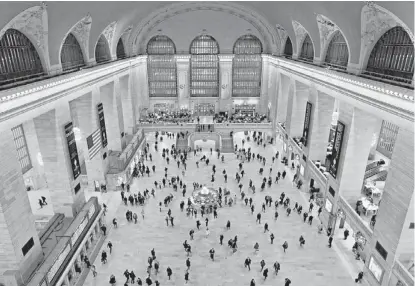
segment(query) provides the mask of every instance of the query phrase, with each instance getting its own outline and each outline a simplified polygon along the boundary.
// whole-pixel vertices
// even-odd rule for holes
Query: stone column
[[[130,134],[134,134],[135,129],[134,128],[136,120],[134,110],[134,105],[135,103],[133,99],[130,82],[130,75],[126,75],[119,78],[119,92],[121,101],[124,126],[124,132]]]
[[[287,131],[290,137],[294,138],[295,137],[301,137],[302,135],[304,123],[305,112],[307,99],[308,99],[309,89],[307,86],[297,81],[296,80],[295,87],[295,91],[290,101],[292,105],[291,112],[290,116],[287,115]],[[289,121],[289,128],[288,126]]]
[[[307,157],[312,160],[320,160],[324,164],[326,157],[328,142],[335,99],[332,97],[322,92],[318,91],[315,87],[311,87],[310,90],[309,101],[312,105],[312,109],[309,132],[308,139],[308,145],[303,147],[303,150]]]
[[[190,55],[176,55],[177,74],[178,100],[178,105],[179,109],[184,108],[190,109]]]
[[[137,64],[134,68],[134,72],[135,74],[133,78],[134,88],[136,92],[137,96],[137,101],[138,105],[136,105],[138,109],[137,111],[139,112],[144,108],[148,108],[149,106],[149,99],[148,80],[147,61],[147,57],[140,57],[138,60]]]
[[[276,119],[277,123],[284,123],[286,120],[288,108],[288,102],[290,95],[293,91],[290,89],[291,85],[291,83],[290,78],[283,74],[279,73],[280,75],[280,79],[278,87],[277,85],[278,92],[278,96],[276,104]]]
[[[272,123],[272,138],[274,138],[274,142],[276,139],[276,125],[278,120],[277,119],[277,112],[279,99],[281,95],[280,89],[281,83],[281,76],[280,72],[276,71],[275,74],[274,80],[271,91],[270,98],[271,106],[270,119]]]
[[[371,141],[377,125],[377,119],[372,115],[362,110],[344,103],[340,101],[339,121],[345,124],[345,132],[344,132],[342,148],[338,165],[337,180],[339,187],[339,193],[345,198],[358,198],[360,195],[371,145]]]
[[[70,114],[69,106],[65,105],[57,109],[45,113],[33,119],[43,161],[48,188],[50,192],[54,210],[55,213],[63,213],[68,217],[74,217],[80,210],[85,202],[85,197],[81,188],[75,195],[75,188],[80,182],[81,176],[74,180],[70,159],[64,126],[68,123],[72,121]],[[80,161],[77,166],[81,166]]]
[[[102,151],[100,150],[96,155],[91,158],[87,144],[87,138],[99,129],[97,117],[97,110],[95,102],[93,99],[93,93],[90,92],[70,102],[70,106],[74,125],[80,129],[81,135],[81,140],[77,141],[78,150],[82,150],[83,155],[85,162],[86,171],[88,180],[88,188],[91,192],[95,190],[94,180],[104,184],[105,180],[106,168],[102,161]],[[102,149],[101,136],[99,132],[99,141],[95,144],[99,144],[99,148]]]
[[[232,75],[233,55],[219,55],[219,64],[220,72],[219,70],[220,78],[220,93],[219,106],[219,110],[224,112],[228,111],[229,114],[232,113],[232,89],[233,91],[232,83],[232,79],[233,73]]]
[[[367,260],[365,265],[368,267],[371,255],[372,255],[385,271],[383,280],[380,285],[384,286],[388,285],[388,280],[395,257],[399,242],[402,237],[403,229],[409,228],[409,225],[404,225],[408,211],[411,207],[411,201],[413,197],[414,189],[414,130],[408,130],[400,128],[396,140],[384,189],[376,220],[373,237],[370,245],[371,253]],[[388,252],[386,260],[380,256],[375,247],[377,241]],[[366,277],[371,285],[379,285],[371,274],[367,274]],[[366,272],[370,270],[366,269]]]
[[[35,220],[31,210],[30,204],[28,199],[13,137],[11,130],[2,130],[0,133],[0,250],[1,254],[0,265],[0,282],[5,282],[6,285],[25,285],[27,281],[25,281],[41,261],[43,257],[42,249],[35,226]],[[26,254],[23,254],[22,249],[26,244],[30,243],[32,238],[33,240],[33,245]]]
[[[47,184],[45,175],[44,170],[42,156],[40,152],[39,142],[38,141],[35,128],[33,119],[30,119],[22,124],[26,141],[27,146],[32,166],[31,170],[24,174],[24,180],[27,176],[31,177],[35,189],[43,189],[47,188]]]
[[[104,109],[105,123],[107,132],[108,140],[108,149],[115,151],[122,151],[122,141],[121,134],[122,130],[120,128],[119,117],[117,103],[117,98],[114,93],[115,85],[114,81],[100,87],[100,93],[101,93],[100,97],[102,101]]]
[[[259,104],[258,104],[256,112],[261,113],[261,114],[266,113],[267,108],[269,100],[268,96],[269,84],[269,62],[268,57],[262,56],[262,69],[261,90],[261,94]]]

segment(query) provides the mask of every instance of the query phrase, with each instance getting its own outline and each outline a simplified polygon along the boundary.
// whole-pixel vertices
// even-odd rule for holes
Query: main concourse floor
[[[260,193],[260,183],[263,177],[257,173],[261,165],[258,160],[244,163],[245,175],[241,182],[246,195],[254,199],[255,211],[252,216],[250,210],[241,200],[235,177],[239,162],[234,154],[225,154],[225,163],[221,163],[214,152],[211,156],[209,150],[203,150],[210,158],[209,167],[202,161],[197,169],[195,162],[202,156],[190,157],[184,179],[188,188],[185,199],[179,190],[176,194],[172,188],[156,189],[156,198],[150,198],[148,203],[144,206],[145,218],[141,218],[141,206],[126,206],[121,203],[115,213],[120,227],[111,231],[103,247],[105,249],[109,239],[113,244],[113,253],[109,255],[107,264],[100,264],[100,254],[94,264],[99,274],[95,278],[90,272],[84,284],[90,286],[109,285],[109,276],[115,274],[118,286],[126,282],[123,273],[126,269],[132,271],[145,282],[147,259],[150,255],[150,250],[154,248],[162,271],[158,275],[152,274],[153,286],[156,279],[163,285],[184,285],[185,261],[187,257],[182,245],[186,238],[192,247],[191,263],[189,285],[218,286],[233,285],[231,286],[249,285],[251,279],[255,279],[257,285],[284,285],[284,280],[287,276],[292,282],[291,286],[303,285],[308,286],[324,286],[329,285],[344,286],[355,285],[352,275],[358,275],[349,271],[334,250],[327,247],[327,235],[317,233],[318,222],[316,209],[312,212],[315,218],[312,226],[304,223],[301,216],[293,212],[288,218],[283,207],[279,207],[279,218],[274,222],[274,206],[267,208],[260,225],[255,222],[257,213],[261,211],[261,206],[265,196],[270,194],[275,202],[283,191],[290,197],[292,207],[297,201],[305,209],[309,209],[303,194],[293,187],[290,176]],[[181,200],[187,201],[187,197],[191,195],[193,181],[215,187],[226,187],[231,190],[232,197],[236,194],[238,199],[235,206],[218,208],[218,219],[209,216],[210,235],[206,238],[204,218],[198,217],[202,224],[201,231],[197,230],[194,216],[187,217],[185,212],[181,212],[179,206]],[[154,149],[154,134],[147,137],[154,162],[147,161],[148,166],[156,165],[156,173],[144,178],[135,179],[131,187],[132,193],[154,188],[154,180],[160,181],[164,173],[164,167],[168,166],[168,176],[182,176],[182,165],[178,168],[172,157],[169,166],[161,156],[161,148],[170,148],[176,141],[166,139],[160,144],[158,154]],[[245,143],[245,148],[251,145],[253,153],[265,156],[267,160],[263,175],[267,177],[272,164],[272,176],[274,180],[278,171],[282,172],[284,168],[280,162],[281,158],[273,164],[271,158],[277,150],[281,151],[281,143],[278,139],[275,145],[258,146],[252,142]],[[125,218],[125,212],[130,209],[139,216],[139,224],[128,223]],[[159,211],[158,203],[171,193],[175,196],[170,206]],[[238,251],[234,254],[227,245],[227,240],[238,235]],[[263,258],[269,271],[269,277],[264,282],[259,263]],[[174,227],[166,226],[165,217],[170,207],[174,219]],[[248,189],[248,179],[252,179],[257,190],[255,195]],[[244,267],[244,259],[249,256],[252,260],[251,271]],[[273,265],[276,260],[282,265],[278,275],[274,274]],[[210,261],[208,251],[212,248],[216,249],[215,261]],[[210,183],[213,164],[217,167],[215,182]],[[173,269],[172,280],[168,280],[165,269],[169,266]],[[235,142],[240,147],[243,133],[236,133]],[[300,234],[305,238],[305,246],[300,248],[299,241]],[[283,252],[282,245],[285,240],[289,245],[287,253]],[[256,241],[260,244],[259,252],[255,254],[253,247]],[[223,169],[228,172],[228,183],[224,184]],[[219,234],[224,234],[224,246],[219,245]],[[271,232],[265,233],[263,226],[267,221]],[[225,227],[227,220],[231,220],[231,228],[228,232]],[[191,229],[195,230],[194,240],[190,240],[189,233]],[[275,235],[274,244],[270,244],[270,233]]]

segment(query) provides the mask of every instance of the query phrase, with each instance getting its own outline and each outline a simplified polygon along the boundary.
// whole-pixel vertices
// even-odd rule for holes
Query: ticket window
[[[215,104],[205,103],[201,104],[196,104],[195,107],[195,112],[202,116],[205,115],[214,115],[215,113]]]
[[[251,115],[255,113],[256,107],[256,105],[252,105],[245,104],[241,105],[235,105],[235,113],[239,114],[247,114]]]
[[[168,110],[167,105],[168,104],[154,104],[154,111],[155,113],[166,112]]]

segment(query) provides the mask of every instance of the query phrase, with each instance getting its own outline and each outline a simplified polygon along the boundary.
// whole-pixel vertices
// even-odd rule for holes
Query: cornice
[[[402,99],[414,102],[414,95],[412,90],[398,87],[394,86],[368,79],[366,79],[356,76],[342,73],[330,70],[330,72],[326,72],[325,76],[335,79],[342,80],[348,83],[354,84],[361,87],[385,94],[385,95],[397,97]],[[277,58],[270,55],[263,55],[263,59],[267,59],[271,63],[279,67],[281,66],[281,63],[285,63],[290,66],[297,67],[300,69],[312,69],[304,63],[304,65],[297,62],[292,61],[281,58]],[[313,71],[317,72],[321,72],[315,67],[313,67]],[[321,69],[326,71],[328,70],[322,67]]]

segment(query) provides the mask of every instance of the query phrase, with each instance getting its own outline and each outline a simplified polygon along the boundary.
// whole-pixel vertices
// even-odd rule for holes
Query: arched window
[[[401,27],[394,27],[385,33],[376,44],[371,53],[368,62],[366,70],[366,74],[388,81],[402,83],[411,84],[414,71],[414,44],[405,30]]]
[[[117,59],[122,59],[126,58],[126,56],[123,42],[121,38],[120,38],[117,44],[117,45],[116,53]]]
[[[218,56],[219,52],[219,45],[213,37],[206,35],[202,35],[195,38],[190,45],[191,63],[191,96],[196,97],[219,97],[219,60]]]
[[[325,64],[337,68],[344,69],[344,71],[347,67],[349,54],[348,53],[348,48],[345,39],[340,31],[336,31],[332,39],[329,44],[325,60]]]
[[[284,56],[287,58],[292,58],[293,51],[292,44],[292,43],[289,37],[287,37],[284,50]]]
[[[301,48],[301,52],[299,58],[300,59],[309,62],[313,62],[314,57],[314,53],[313,44],[308,34],[307,34],[304,40]]]
[[[147,46],[148,62],[148,70],[149,92],[149,97],[177,97],[177,69],[175,55],[176,50],[173,42],[169,37],[162,35],[157,35],[150,39]]]
[[[95,57],[96,63],[101,63],[109,61],[111,58],[109,46],[107,41],[103,34],[101,35],[97,43],[95,50]]]
[[[76,69],[80,67],[85,66],[85,64],[81,48],[77,40],[72,33],[69,33],[65,40],[65,41],[62,47],[61,54],[61,62],[63,71],[66,71]]]
[[[20,32],[13,29],[8,29],[0,40],[0,86],[10,84],[18,81],[22,81],[27,79],[44,75],[42,64],[39,56],[35,48],[28,38]]]
[[[261,51],[262,53],[262,45],[259,39],[252,35],[246,35],[239,38],[235,43],[233,49],[234,56],[233,61],[232,86],[232,95],[235,97],[260,97],[262,62]]]

